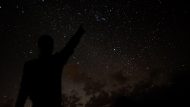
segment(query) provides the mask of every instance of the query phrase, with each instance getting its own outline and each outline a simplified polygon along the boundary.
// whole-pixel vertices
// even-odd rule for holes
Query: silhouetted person
[[[28,96],[31,99],[33,107],[61,107],[61,80],[62,70],[64,66],[67,62],[69,58],[73,53],[75,48],[78,44],[80,41],[81,36],[84,34],[84,30],[80,25],[80,27],[76,33],[71,39],[68,43],[65,48],[58,53],[52,55],[53,49],[53,39],[49,36],[47,35],[41,36],[38,42],[39,52],[39,58],[26,62],[24,66],[24,70],[20,88],[18,96],[16,103],[16,107],[24,107],[25,102]]]

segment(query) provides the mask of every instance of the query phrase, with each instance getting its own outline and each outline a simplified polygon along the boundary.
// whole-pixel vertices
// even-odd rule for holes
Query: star
[[[32,54],[33,52],[33,50],[29,50],[29,54]]]
[[[23,14],[26,12],[23,10],[20,12]]]

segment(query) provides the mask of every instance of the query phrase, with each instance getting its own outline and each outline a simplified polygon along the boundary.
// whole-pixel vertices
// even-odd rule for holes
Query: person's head
[[[38,42],[39,54],[41,56],[48,56],[52,54],[53,53],[54,43],[53,38],[51,36],[47,35],[43,35],[39,38]]]

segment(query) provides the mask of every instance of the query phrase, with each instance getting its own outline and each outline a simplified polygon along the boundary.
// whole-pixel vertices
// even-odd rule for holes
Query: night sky
[[[173,0],[118,0],[116,1],[106,0],[25,0],[0,0],[0,104],[9,99],[13,99],[13,103],[17,96],[24,63],[29,60],[38,57],[37,41],[40,36],[44,34],[50,35],[54,38],[55,44],[55,53],[62,49],[77,30],[80,24],[82,24],[86,32],[69,61],[63,70],[62,83],[62,93],[66,96],[77,96],[80,100],[80,104],[85,104],[94,96],[99,96],[102,91],[107,93],[110,95],[112,92],[119,93],[121,89],[124,90],[124,94],[131,96],[141,93],[160,88],[171,87],[174,83],[174,78],[180,78],[189,67],[189,41],[188,36],[190,36],[189,21],[190,17],[189,4],[181,0],[177,1]]]

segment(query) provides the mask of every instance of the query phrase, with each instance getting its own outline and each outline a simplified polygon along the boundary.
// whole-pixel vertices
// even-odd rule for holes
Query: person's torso
[[[55,99],[61,96],[61,83],[62,65],[57,62],[56,58],[52,57],[45,59],[39,59],[31,61],[28,64],[27,72],[29,72],[28,80],[30,88],[30,96],[31,98],[36,100],[47,99]]]

